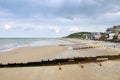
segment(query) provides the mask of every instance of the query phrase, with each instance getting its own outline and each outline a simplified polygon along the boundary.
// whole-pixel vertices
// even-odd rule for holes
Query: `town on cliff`
[[[79,32],[71,34],[65,37],[68,38],[77,38],[84,39],[97,40],[109,41],[114,42],[120,42],[120,25],[117,25],[106,29],[106,31],[104,32]]]

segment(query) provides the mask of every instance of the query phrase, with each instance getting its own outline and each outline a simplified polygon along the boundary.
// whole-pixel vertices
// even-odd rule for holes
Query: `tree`
[[[116,36],[115,34],[113,37],[113,41],[114,39],[116,41],[118,38],[117,34]]]
[[[105,40],[106,38],[106,34],[102,34],[100,38],[100,40]]]

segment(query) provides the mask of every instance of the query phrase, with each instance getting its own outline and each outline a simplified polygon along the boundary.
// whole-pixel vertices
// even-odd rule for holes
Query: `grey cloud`
[[[4,1],[6,0],[1,0],[0,3],[0,7],[7,9],[11,12],[15,14],[16,16],[24,18],[24,17],[27,18],[31,17],[31,16],[36,14],[42,16],[59,16],[64,17],[69,16],[80,15],[85,16],[83,15],[88,16],[93,16],[101,14],[115,9],[117,9],[113,7],[116,6],[118,6],[119,9],[119,3],[120,1],[118,0],[41,0],[43,1],[39,0],[11,0],[13,1],[8,0]]]
[[[40,25],[58,25],[62,26],[77,25],[87,25],[91,24],[94,25],[98,25],[102,24],[102,25],[110,23],[113,24],[117,24],[119,19],[116,17],[109,19],[107,18],[107,14],[106,16],[102,16],[104,15],[108,13],[115,13],[119,11],[120,11],[120,0],[0,0],[0,9],[1,11],[6,13],[6,16],[5,14],[3,15],[0,14],[0,17],[2,17],[2,19],[0,19],[0,21],[7,22],[11,22],[11,21],[16,24],[23,24]],[[58,19],[57,21],[57,18],[61,18],[63,19],[70,20],[70,22],[63,22],[60,20]]]

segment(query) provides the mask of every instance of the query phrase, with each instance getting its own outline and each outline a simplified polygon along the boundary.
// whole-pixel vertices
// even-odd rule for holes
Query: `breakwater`
[[[12,63],[4,64],[0,63],[0,68],[4,68],[17,67],[28,67],[43,66],[48,66],[61,65],[74,64],[85,63],[96,62],[100,62],[110,60],[120,59],[120,54],[118,55],[106,55],[102,56],[90,57],[80,57],[68,58],[64,58],[51,60],[47,59],[49,60],[43,60],[36,62],[21,63]]]
[[[87,45],[83,46],[79,45],[75,45],[74,47],[73,45],[73,50],[77,50],[84,49],[96,48],[105,47],[111,47],[115,48],[115,45],[97,45],[89,46]]]

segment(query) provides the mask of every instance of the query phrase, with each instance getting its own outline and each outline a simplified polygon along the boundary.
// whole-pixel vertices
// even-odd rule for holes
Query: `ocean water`
[[[57,40],[59,39],[47,38],[0,38],[0,52],[2,52],[11,50],[22,47],[28,47],[39,46],[50,45],[54,44],[56,40]]]

